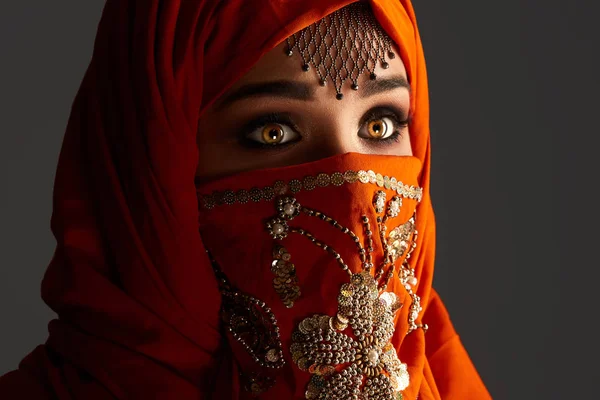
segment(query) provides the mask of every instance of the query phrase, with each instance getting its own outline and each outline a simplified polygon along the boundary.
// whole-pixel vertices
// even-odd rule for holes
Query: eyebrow
[[[265,97],[278,97],[306,101],[313,100],[316,87],[310,84],[302,82],[286,80],[278,80],[269,82],[256,83],[244,85],[228,94],[218,103],[217,108],[222,108],[236,101],[252,98]],[[363,84],[363,87],[358,90],[360,97],[364,98],[399,88],[405,88],[410,91],[410,85],[405,77],[399,75],[386,78],[378,78],[374,80],[369,80]]]
[[[400,75],[387,78],[378,78],[374,80],[369,80],[363,84],[363,87],[359,89],[360,96],[364,98],[388,91],[398,88],[405,88],[410,92],[411,88],[409,83],[405,77]]]
[[[279,97],[306,101],[314,99],[314,87],[306,83],[286,80],[279,80],[269,82],[248,84],[240,87],[229,94],[217,105],[218,109],[237,101],[250,98],[265,97]]]

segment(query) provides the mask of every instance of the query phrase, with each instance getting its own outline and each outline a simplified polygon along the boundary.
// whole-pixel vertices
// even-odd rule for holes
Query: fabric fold
[[[19,369],[0,377],[0,398],[75,400],[175,399],[244,398],[238,377],[239,368],[226,341],[220,318],[221,294],[199,228],[199,206],[194,179],[198,161],[198,117],[263,55],[293,33],[353,1],[349,0],[260,1],[228,0],[107,0],[97,33],[92,59],[75,99],[61,149],[55,178],[51,227],[58,244],[42,282],[42,298],[59,316],[50,322],[48,342],[37,347],[20,362]],[[432,288],[435,249],[435,222],[430,196],[430,156],[429,107],[426,65],[414,11],[410,0],[370,0],[376,18],[399,47],[411,87],[412,122],[409,130],[414,157],[422,165],[415,183],[423,189],[423,198],[416,208],[419,242],[411,258],[419,284],[418,291],[431,332],[415,331],[402,340],[395,340],[397,354],[409,367],[412,379],[404,398],[415,399],[421,386],[430,388],[420,399],[490,398],[459,341],[445,343],[451,324]],[[299,396],[305,395],[300,381],[292,373],[283,378]],[[428,360],[428,348],[438,351]]]

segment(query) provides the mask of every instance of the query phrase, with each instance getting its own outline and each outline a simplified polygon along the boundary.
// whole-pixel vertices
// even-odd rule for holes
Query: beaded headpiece
[[[367,3],[359,1],[342,8],[328,15],[287,38],[287,55],[291,57],[296,49],[302,58],[302,69],[307,73],[313,66],[318,76],[320,85],[325,86],[329,80],[333,83],[337,92],[336,97],[340,101],[343,97],[341,90],[344,82],[348,79],[352,82],[351,86],[352,90],[358,90],[358,78],[363,72],[368,72],[372,80],[376,79],[375,68],[378,62],[384,70],[389,67],[386,56],[390,59],[395,58],[395,54],[391,49],[392,40],[382,28],[374,16],[370,7]]]

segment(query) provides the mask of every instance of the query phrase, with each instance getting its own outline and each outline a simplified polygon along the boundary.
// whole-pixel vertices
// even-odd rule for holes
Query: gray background
[[[597,1],[513,0],[498,2],[475,0],[418,0],[415,4],[429,71],[432,113],[433,167],[433,197],[438,226],[438,247],[435,283],[472,358],[495,399],[553,399],[592,398],[600,379],[596,322],[599,268],[596,258],[598,215],[595,194],[599,129],[593,118],[599,114],[598,34],[594,27],[598,12]],[[56,244],[49,228],[54,172],[70,106],[91,54],[94,35],[104,2],[99,0],[22,0],[0,2],[0,322],[0,375],[16,367],[21,358],[47,337],[46,323],[54,315],[39,298],[40,282]]]

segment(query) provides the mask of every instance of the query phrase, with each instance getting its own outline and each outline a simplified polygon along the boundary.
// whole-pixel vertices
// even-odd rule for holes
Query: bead
[[[272,311],[263,301],[233,289],[217,263],[207,251],[210,260],[219,283],[219,288],[223,297],[222,306],[222,314],[226,329],[231,333],[234,339],[240,343],[256,363],[264,367],[277,369],[286,364],[282,356],[282,350],[276,318]],[[249,334],[245,327],[234,321],[253,321],[255,325]]]
[[[293,48],[297,49],[304,63],[301,68],[308,72],[308,63],[312,63],[317,71],[321,82],[330,78],[337,87],[339,92],[345,80],[349,79],[355,82],[359,74],[366,72],[372,72],[364,65],[376,65],[378,60],[384,62],[386,56],[395,57],[391,47],[392,40],[379,24],[368,5],[361,2],[355,2],[328,15],[287,38],[287,55],[290,56]],[[374,42],[371,46],[362,46],[360,38],[368,38]]]
[[[293,205],[288,203],[284,207],[284,213],[287,215],[293,215],[295,211],[295,207]]]
[[[375,307],[380,302],[376,284],[372,276],[362,273],[353,276],[352,283],[342,285],[339,298],[339,310],[335,317],[316,315],[304,319],[298,326],[299,330],[292,333],[292,344],[290,348],[293,360],[299,368],[313,374],[308,387],[311,393],[309,398],[332,398],[356,398],[349,393],[358,394],[362,392],[372,398],[387,400],[393,400],[398,392],[408,387],[408,379],[399,384],[397,379],[403,372],[401,363],[390,341],[394,332],[394,310],[388,305],[380,306],[380,317],[373,319]],[[301,332],[314,332],[312,326],[321,326],[322,335],[300,336]],[[327,375],[319,367],[305,367],[317,364],[326,364],[331,370]],[[385,291],[381,298],[395,300],[395,294]],[[341,331],[351,328],[356,339],[351,338]],[[338,372],[334,372],[337,365],[349,363]],[[365,297],[367,293],[372,293],[374,288],[375,297]],[[361,388],[364,377],[367,377],[363,391]],[[396,380],[393,387],[388,375]],[[323,325],[319,322],[324,318],[327,323]]]
[[[373,365],[377,365],[379,361],[379,355],[377,351],[378,350],[372,349],[368,351],[367,355],[369,362]]]
[[[284,226],[281,224],[274,224],[273,227],[273,232],[278,235],[284,232]]]

